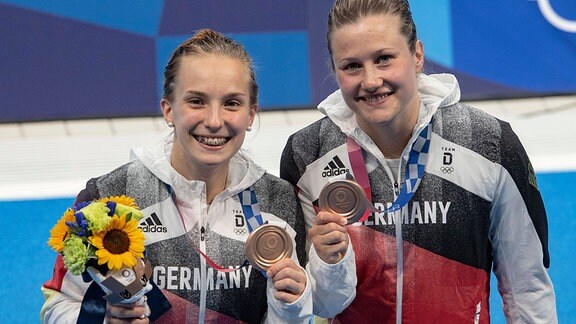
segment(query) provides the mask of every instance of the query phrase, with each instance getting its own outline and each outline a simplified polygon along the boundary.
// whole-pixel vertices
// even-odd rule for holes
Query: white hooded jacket
[[[135,198],[144,215],[140,225],[146,236],[146,258],[152,263],[154,290],[146,296],[152,312],[150,318],[158,323],[185,322],[201,323],[205,322],[294,323],[309,323],[312,311],[312,302],[309,283],[300,299],[288,305],[275,299],[273,282],[250,265],[245,265],[244,243],[249,234],[238,195],[251,186],[256,193],[263,220],[284,226],[293,240],[292,258],[298,263],[298,257],[303,259],[304,227],[292,186],[280,179],[268,174],[239,151],[231,160],[226,189],[214,198],[210,206],[206,202],[206,188],[204,182],[187,180],[172,168],[169,158],[172,143],[169,139],[151,148],[134,150],[133,161],[103,176],[91,180],[77,198],[79,202],[107,196],[125,194]],[[63,269],[61,261],[57,259],[55,277],[42,287],[47,299],[40,315],[45,323],[61,323],[84,322],[96,318],[103,319],[103,313],[92,311],[90,305],[101,305],[103,299],[86,295],[96,289],[91,282],[85,283],[80,276],[75,276]],[[223,268],[239,268],[231,272],[218,271],[201,256],[197,249]]]
[[[397,170],[393,170],[372,140],[358,125],[354,113],[346,105],[339,90],[326,98],[318,107],[326,117],[290,136],[282,156],[280,175],[296,186],[308,227],[314,219],[320,190],[336,174],[347,172],[354,174],[346,143],[348,137],[352,138],[362,149],[375,212],[361,224],[348,225],[347,229],[353,247],[355,263],[354,273],[342,272],[338,278],[347,278],[355,288],[340,294],[354,296],[354,300],[329,315],[337,322],[372,322],[389,323],[436,322],[449,323],[462,322],[489,323],[489,281],[492,268],[498,280],[506,317],[510,323],[557,323],[553,286],[546,270],[549,262],[546,214],[530,162],[520,142],[508,124],[472,107],[459,103],[460,93],[457,79],[450,74],[430,75],[420,74],[417,78],[421,104],[419,118]],[[430,139],[424,172],[414,196],[397,212],[385,212],[395,200],[406,176],[406,167],[411,148],[421,132],[430,123]],[[322,279],[330,283],[332,278],[320,275],[309,265],[310,275],[316,278],[316,286]],[[352,260],[344,259],[339,265],[343,271],[353,271]]]

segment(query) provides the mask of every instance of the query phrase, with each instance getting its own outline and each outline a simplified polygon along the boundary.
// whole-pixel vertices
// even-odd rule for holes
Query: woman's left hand
[[[303,269],[299,266],[291,259],[285,258],[272,265],[267,272],[267,276],[272,279],[275,288],[274,297],[278,300],[287,303],[294,303],[303,293],[305,291],[307,280],[306,274]]]

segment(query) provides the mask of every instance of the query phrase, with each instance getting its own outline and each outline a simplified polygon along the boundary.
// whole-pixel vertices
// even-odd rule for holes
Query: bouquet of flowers
[[[67,209],[50,232],[51,236],[47,244],[63,256],[64,265],[72,274],[80,275],[86,272],[109,294],[105,297],[108,301],[120,302],[133,302],[139,300],[151,287],[148,281],[151,272],[149,264],[143,262],[144,254],[144,234],[138,225],[143,216],[134,199],[123,195],[107,197],[92,201],[76,203],[72,208]],[[133,291],[135,282],[137,291]]]

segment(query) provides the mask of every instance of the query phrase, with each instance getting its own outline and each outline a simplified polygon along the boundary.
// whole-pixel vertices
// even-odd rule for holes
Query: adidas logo
[[[322,177],[328,177],[335,176],[348,173],[350,172],[339,158],[340,157],[336,156],[332,158],[332,160],[325,167],[323,172],[322,173]]]
[[[152,213],[151,216],[145,219],[140,223],[139,228],[145,233],[167,233],[167,227],[163,226],[163,225],[160,221],[156,213]]]

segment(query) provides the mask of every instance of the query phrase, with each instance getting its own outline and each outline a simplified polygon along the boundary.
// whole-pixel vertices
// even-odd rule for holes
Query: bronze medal
[[[368,202],[364,190],[356,181],[348,179],[339,179],[330,182],[321,190],[318,203],[321,210],[327,211],[341,215],[348,219],[348,225],[356,222],[361,218],[368,206]]]
[[[291,258],[293,247],[291,236],[286,231],[286,230],[276,225],[269,224],[265,224],[258,227],[250,233],[245,243],[245,253],[248,259],[254,268],[265,272],[270,266],[284,258]]]

